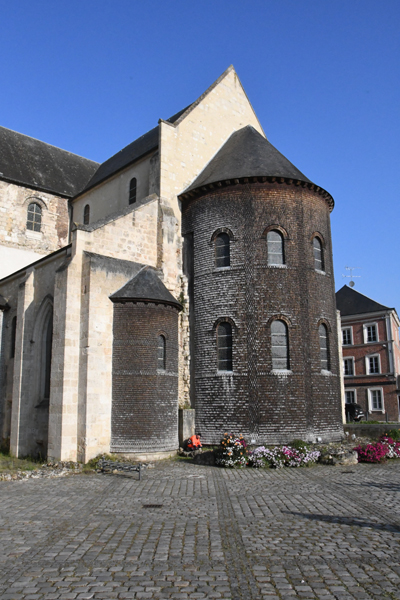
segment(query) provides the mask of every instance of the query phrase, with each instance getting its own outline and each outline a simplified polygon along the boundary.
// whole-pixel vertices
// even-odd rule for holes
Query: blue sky
[[[167,118],[196,99],[230,64],[234,65],[269,140],[309,178],[332,194],[336,203],[332,218],[336,289],[350,280],[341,278],[346,266],[360,267],[355,289],[400,312],[399,242],[400,106],[400,2],[396,0],[201,0],[194,2],[175,0],[69,0],[65,2],[50,0],[0,0],[1,19],[0,54],[0,124],[94,160],[102,161],[157,124],[158,118]]]

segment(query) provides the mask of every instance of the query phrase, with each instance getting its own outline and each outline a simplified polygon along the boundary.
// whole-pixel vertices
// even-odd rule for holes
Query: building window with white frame
[[[380,365],[380,359],[379,355],[374,355],[366,357],[367,371],[368,374],[378,374],[381,372]]]
[[[354,365],[354,358],[352,357],[348,357],[343,359],[343,370],[344,376],[352,376],[355,374]]]
[[[355,404],[356,402],[356,390],[354,389],[350,390],[345,390],[345,403],[348,404]]]
[[[372,323],[370,324],[366,324],[363,326],[364,334],[364,342],[366,343],[377,342],[378,340],[378,330],[377,325],[376,323]]]
[[[350,327],[346,328],[343,328],[342,331],[342,345],[352,345],[352,328]]]
[[[368,390],[369,398],[370,411],[379,411],[383,412],[384,411],[383,402],[383,392],[381,388],[376,388]]]

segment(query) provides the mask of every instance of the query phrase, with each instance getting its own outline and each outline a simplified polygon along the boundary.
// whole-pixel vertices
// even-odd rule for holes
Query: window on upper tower
[[[328,340],[328,332],[327,328],[325,324],[321,323],[319,327],[320,354],[321,370],[328,371],[330,370],[330,362]]]
[[[220,322],[217,328],[217,369],[220,371],[232,371],[232,328],[229,322]]]
[[[90,207],[89,205],[85,205],[84,209],[83,220],[84,225],[88,225],[90,221]]]
[[[215,268],[230,267],[230,238],[228,234],[224,232],[220,232],[215,238],[214,246],[215,248]]]
[[[158,338],[158,346],[157,365],[157,369],[160,370],[166,370],[166,340],[164,335],[159,335]]]
[[[42,215],[42,209],[39,204],[35,203],[30,203],[28,206],[27,215],[27,219],[26,228],[32,231],[39,232],[41,231]]]
[[[314,237],[313,242],[314,265],[314,269],[321,271],[325,271],[324,260],[323,247],[321,241],[318,237]]]
[[[129,193],[129,203],[130,205],[136,202],[137,192],[137,180],[135,177],[130,180]]]
[[[272,266],[275,265],[285,265],[284,246],[284,240],[283,236],[278,230],[272,230],[267,233],[267,243],[268,261],[268,265]]]
[[[289,362],[288,332],[287,324],[281,320],[274,320],[271,324],[271,344],[272,366],[272,370],[289,370],[290,367]]]

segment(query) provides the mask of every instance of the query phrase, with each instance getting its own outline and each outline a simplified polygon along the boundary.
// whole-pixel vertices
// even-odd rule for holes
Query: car
[[[365,418],[365,414],[362,408],[359,404],[355,403],[350,403],[345,405],[345,409],[346,419],[348,421],[359,421],[363,418]]]

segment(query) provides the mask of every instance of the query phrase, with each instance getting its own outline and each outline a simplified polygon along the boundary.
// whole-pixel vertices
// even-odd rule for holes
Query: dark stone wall
[[[234,431],[258,442],[272,443],[287,442],[295,438],[310,439],[320,436],[325,440],[339,439],[343,434],[341,412],[336,311],[333,272],[329,208],[322,196],[312,190],[286,183],[270,183],[266,182],[230,186],[210,191],[183,203],[183,232],[185,236],[193,234],[193,267],[188,273],[194,317],[191,321],[191,334],[195,341],[194,364],[195,382],[196,428],[201,431],[205,443],[216,443],[225,431]],[[288,325],[290,356],[290,372],[272,372],[270,324],[273,317],[281,317]],[[233,374],[217,372],[216,323],[220,318],[229,318],[233,324]],[[286,267],[268,266],[265,230],[271,226],[279,226],[285,234]],[[211,241],[213,233],[220,228],[227,228],[232,232],[231,249],[231,267],[222,269],[214,268],[214,247]],[[330,372],[321,372],[318,326],[322,320],[329,329]],[[315,271],[312,238],[317,231],[324,241],[325,273]]]
[[[178,448],[178,311],[174,307],[153,303],[114,303],[113,338],[112,421],[111,452],[151,452],[175,450]],[[157,359],[158,337],[161,333],[166,339],[166,368],[163,372],[157,369]]]

